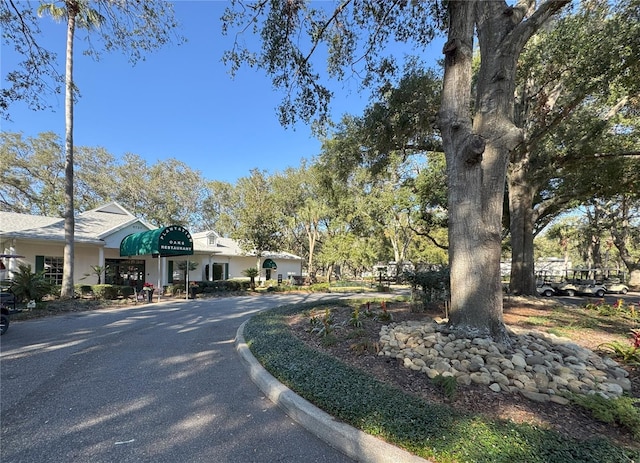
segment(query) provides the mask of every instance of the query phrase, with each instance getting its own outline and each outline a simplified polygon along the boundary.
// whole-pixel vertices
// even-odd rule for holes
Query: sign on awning
[[[176,225],[172,225],[153,230],[129,235],[124,238],[120,245],[120,256],[150,255],[163,257],[168,256],[174,256],[193,255],[193,240],[188,230],[182,226]]]

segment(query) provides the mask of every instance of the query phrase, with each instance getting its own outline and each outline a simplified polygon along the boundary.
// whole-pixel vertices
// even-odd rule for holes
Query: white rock
[[[521,355],[519,354],[515,354],[511,357],[511,361],[514,366],[514,367],[519,368],[517,367],[525,368],[527,365],[525,358]]]

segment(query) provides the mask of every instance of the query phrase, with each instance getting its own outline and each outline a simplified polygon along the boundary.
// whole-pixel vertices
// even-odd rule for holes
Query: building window
[[[208,245],[213,246],[217,245],[216,244],[216,239],[217,237],[213,234],[209,234],[207,238],[208,240]]]
[[[63,280],[63,275],[64,259],[61,257],[50,257],[44,256],[44,277],[49,280],[52,284],[61,285]]]
[[[137,289],[141,290],[145,281],[145,260],[125,259],[105,259],[105,283],[116,285],[137,287]]]

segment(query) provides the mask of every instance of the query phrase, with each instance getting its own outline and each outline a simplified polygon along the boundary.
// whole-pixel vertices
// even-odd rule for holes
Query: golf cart
[[[607,293],[611,293],[626,294],[629,290],[628,286],[624,284],[626,280],[624,271],[616,271],[615,275],[612,270],[605,270],[605,275],[603,283]]]
[[[577,291],[576,292],[581,295],[603,298],[606,293],[606,289],[602,282],[603,282],[603,276],[601,270],[597,269],[580,269],[575,272],[579,272],[580,277],[578,281]]]
[[[548,297],[554,296],[556,293],[555,289],[549,284],[545,283],[544,283],[540,285],[536,285],[536,291],[541,295]]]
[[[546,297],[550,297],[556,295],[556,291],[552,285],[551,277],[547,274],[546,270],[538,273],[536,279],[536,290],[538,294]]]
[[[577,270],[572,270],[573,274],[571,278],[569,276],[569,270],[566,270],[564,276],[556,276],[550,283],[553,288],[557,294],[571,296],[569,297],[575,296],[578,291],[576,280],[576,274]]]

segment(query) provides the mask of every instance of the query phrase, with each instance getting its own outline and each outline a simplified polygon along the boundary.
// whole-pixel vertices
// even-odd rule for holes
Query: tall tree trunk
[[[527,20],[523,21],[528,8],[523,1],[511,8],[501,1],[464,1],[453,0],[449,2],[450,14],[449,39],[444,48],[445,68],[441,109],[439,113],[439,121],[447,163],[449,222],[449,255],[452,297],[449,324],[451,329],[473,336],[491,336],[499,342],[509,342],[502,316],[502,288],[500,274],[502,215],[505,182],[509,153],[522,141],[522,132],[514,125],[514,100],[516,63],[525,43],[548,17],[569,1],[546,2]],[[474,26],[478,32],[481,59],[476,88],[475,117],[471,119],[471,68]]]
[[[314,225],[305,225],[305,229],[307,234],[309,249],[308,263],[307,274],[308,272],[307,280],[308,284],[312,284],[315,280],[314,258],[315,246],[318,238],[317,223],[314,223]]]
[[[629,251],[627,244],[629,238],[631,227],[629,216],[629,207],[627,199],[623,197],[621,202],[621,206],[618,211],[620,217],[614,217],[612,223],[611,232],[614,244],[618,250],[621,258],[627,268],[629,275],[628,287],[632,290],[640,290],[640,259],[633,257]]]
[[[536,296],[536,291],[533,234],[534,219],[533,204],[536,188],[531,182],[528,169],[529,163],[525,155],[520,160],[512,159],[507,175],[510,217],[510,229],[512,253],[510,284],[510,291],[514,294],[519,295]]]
[[[449,323],[451,328],[468,336],[492,336],[497,339],[506,340],[506,332],[502,319],[502,294],[500,280],[500,228],[506,161],[499,159],[500,154],[495,145],[485,145],[489,139],[476,130],[487,131],[490,122],[486,116],[477,116],[483,121],[473,124],[470,116],[471,94],[472,60],[475,2],[467,1],[453,1],[449,3],[450,13],[449,39],[444,48],[445,62],[442,103],[439,115],[439,122],[447,164],[449,224],[449,261],[451,272],[451,307]],[[480,82],[479,91],[486,92],[486,82]]]
[[[74,231],[75,227],[74,188],[73,121],[74,97],[73,66],[73,47],[76,16],[78,12],[76,2],[67,2],[68,12],[66,55],[65,98],[65,206],[64,221],[65,243],[63,259],[63,276],[61,292],[61,298],[65,299],[74,298]]]

